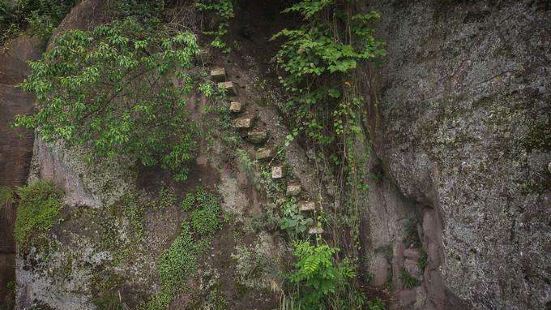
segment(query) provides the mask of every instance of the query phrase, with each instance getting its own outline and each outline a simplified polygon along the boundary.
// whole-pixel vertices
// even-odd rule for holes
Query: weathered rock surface
[[[32,155],[33,135],[32,130],[10,128],[17,114],[29,114],[33,107],[33,96],[22,91],[17,85],[23,81],[29,70],[26,61],[38,59],[43,48],[40,40],[26,36],[21,36],[5,43],[0,49],[0,186],[13,188],[23,185],[27,179],[29,167]],[[16,215],[16,210],[14,204],[0,205],[0,304],[5,306],[9,309],[13,302],[13,294],[7,286],[15,280],[15,255],[16,247],[13,232]]]
[[[369,123],[377,156],[382,160],[385,172],[407,199],[412,200],[421,214],[429,213],[423,219],[424,242],[429,258],[429,267],[424,274],[440,277],[435,267],[441,263],[442,286],[433,286],[432,291],[446,288],[478,309],[542,309],[549,307],[551,295],[549,253],[551,230],[548,223],[551,194],[551,175],[547,169],[551,156],[550,148],[551,84],[551,9],[538,1],[467,2],[463,1],[423,1],[404,3],[379,1],[375,6],[383,18],[378,27],[378,33],[386,42],[387,55],[382,66],[375,68],[369,80],[371,99]],[[431,296],[430,292],[419,293],[416,299]],[[429,219],[437,224],[425,225]],[[443,305],[433,304],[438,310]]]

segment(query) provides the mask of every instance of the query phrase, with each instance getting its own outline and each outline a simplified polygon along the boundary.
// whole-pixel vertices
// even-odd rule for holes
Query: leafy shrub
[[[17,216],[15,226],[15,238],[19,246],[23,248],[27,247],[31,241],[33,236],[45,233],[51,228],[59,217],[60,211],[62,207],[62,192],[55,188],[52,183],[45,181],[37,181],[24,187],[18,188],[17,193],[20,199],[17,211]]]
[[[234,16],[234,12],[233,5],[231,0],[199,0],[196,4],[199,11],[206,12],[213,14],[217,21],[215,29],[208,31],[204,31],[205,34],[213,37],[213,40],[211,42],[211,46],[218,48],[225,52],[229,52],[231,50],[224,41],[223,38],[228,32],[229,22]]]
[[[31,115],[17,116],[16,126],[35,128],[46,141],[63,140],[70,144],[89,145],[98,157],[128,156],[146,166],[159,164],[175,173],[176,180],[185,180],[187,176],[187,164],[193,156],[196,146],[193,139],[194,127],[190,122],[185,106],[185,97],[192,91],[195,79],[187,72],[199,50],[195,36],[189,32],[174,32],[161,25],[143,24],[132,18],[100,26],[91,31],[71,30],[56,38],[54,47],[45,53],[42,60],[30,62],[31,74],[22,84],[24,90],[34,93],[37,97],[36,112]],[[175,77],[180,85],[175,86]]]
[[[423,273],[428,263],[428,255],[426,251],[422,248],[420,250],[420,256],[418,262],[418,266]]]
[[[290,280],[298,286],[298,302],[300,307],[304,309],[323,309],[330,303],[330,299],[337,297],[342,292],[346,285],[347,281],[355,277],[355,273],[348,262],[336,263],[333,256],[337,253],[338,249],[329,246],[325,244],[315,246],[305,241],[295,243],[293,255],[297,258],[294,272],[290,275]]]
[[[283,206],[283,216],[280,221],[280,228],[286,231],[292,240],[296,239],[304,235],[308,228],[313,224],[313,220],[304,216],[298,209],[295,199],[288,199]]]
[[[172,188],[166,186],[162,186],[160,190],[158,196],[157,203],[158,207],[162,209],[170,207],[175,205],[177,201],[177,197],[176,194]]]

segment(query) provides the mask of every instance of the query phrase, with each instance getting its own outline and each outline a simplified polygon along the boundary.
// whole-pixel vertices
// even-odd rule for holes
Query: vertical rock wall
[[[19,89],[17,85],[22,82],[28,71],[27,61],[37,59],[40,55],[42,49],[39,40],[23,36],[9,41],[0,48],[0,186],[14,187],[23,185],[26,180],[32,153],[33,136],[31,131],[11,128],[15,115],[29,113],[33,106],[33,97]],[[0,206],[0,304],[9,304],[11,299],[9,290],[7,290],[8,283],[15,281],[15,241],[13,237],[13,231],[16,211],[13,205]]]
[[[551,236],[551,230],[548,223],[551,195],[550,147],[551,83],[551,7],[547,1],[376,1],[373,7],[382,14],[377,33],[386,41],[388,54],[381,65],[366,73],[370,81],[366,94],[371,98],[369,108],[372,112],[369,119],[375,152],[381,160],[387,179],[396,184],[401,194],[415,205],[420,221],[417,228],[424,248],[428,253],[428,267],[441,265],[428,273],[425,269],[423,286],[428,288],[427,293],[447,289],[479,309],[542,309],[550,307],[551,289],[549,282],[551,266],[548,258]],[[427,287],[427,277],[436,278],[442,275],[442,286]],[[407,298],[420,308],[418,301],[423,298],[418,289],[417,296]],[[439,308],[446,307],[437,303],[431,307]],[[379,238],[372,233],[365,238]],[[394,256],[401,252],[394,248]]]

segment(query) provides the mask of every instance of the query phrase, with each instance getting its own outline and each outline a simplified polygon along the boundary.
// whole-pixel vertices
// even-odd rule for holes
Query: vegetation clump
[[[334,255],[338,252],[338,248],[333,248],[326,244],[313,245],[306,241],[295,243],[293,254],[297,259],[294,269],[290,276],[291,282],[295,284],[296,299],[300,309],[355,309],[359,308],[364,304],[364,300],[360,294],[349,294],[350,291],[348,287],[349,280],[355,277],[356,273],[348,261],[337,263],[334,259]]]
[[[199,11],[213,14],[217,22],[213,29],[203,32],[207,35],[211,36],[213,38],[210,44],[214,47],[220,49],[224,52],[228,53],[231,49],[227,45],[223,38],[228,32],[229,22],[234,16],[233,4],[231,0],[199,0],[196,4]]]
[[[36,113],[17,117],[16,126],[37,129],[41,137],[47,141],[62,140],[69,144],[88,145],[98,157],[126,156],[146,166],[160,165],[173,172],[176,180],[184,181],[187,177],[187,164],[193,159],[196,146],[194,138],[194,127],[188,117],[185,98],[193,91],[196,80],[189,71],[199,50],[195,35],[187,31],[175,31],[158,23],[142,23],[131,17],[94,28],[90,31],[72,30],[64,33],[56,38],[53,48],[45,53],[42,59],[30,63],[31,73],[22,84],[23,89],[37,95]]]
[[[0,45],[9,38],[24,30],[29,29],[31,33],[39,36],[43,38],[48,38],[65,15],[76,2],[75,0],[24,0],[8,1],[2,0],[0,3]]]
[[[199,189],[186,195],[181,204],[184,211],[191,211],[191,218],[183,222],[179,236],[174,240],[169,248],[161,255],[157,264],[160,279],[161,289],[159,293],[155,294],[147,304],[147,309],[166,309],[176,293],[187,285],[187,280],[194,276],[199,266],[199,257],[205,253],[209,246],[215,233],[221,228],[221,210],[219,202],[219,198],[215,195],[203,189]]]
[[[15,238],[19,247],[25,249],[34,238],[49,231],[53,226],[59,217],[62,206],[62,192],[55,187],[51,182],[40,180],[18,189],[17,193],[19,197],[19,202],[17,210],[17,217],[15,225]]]

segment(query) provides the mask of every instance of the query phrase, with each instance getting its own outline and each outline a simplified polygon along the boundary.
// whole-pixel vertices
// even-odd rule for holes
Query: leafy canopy
[[[186,164],[193,158],[193,152],[196,146],[193,137],[194,127],[189,121],[185,99],[192,91],[196,80],[190,71],[193,59],[200,52],[195,36],[189,32],[175,32],[162,25],[143,24],[132,18],[125,19],[100,26],[91,31],[73,30],[65,33],[56,39],[54,47],[45,53],[43,59],[30,63],[32,72],[22,84],[24,90],[34,93],[37,99],[36,112],[28,116],[17,116],[16,126],[36,128],[43,139],[50,141],[61,139],[67,143],[92,146],[97,156],[104,157],[127,155],[146,166],[159,164],[175,173],[175,179],[185,180],[187,176]]]

